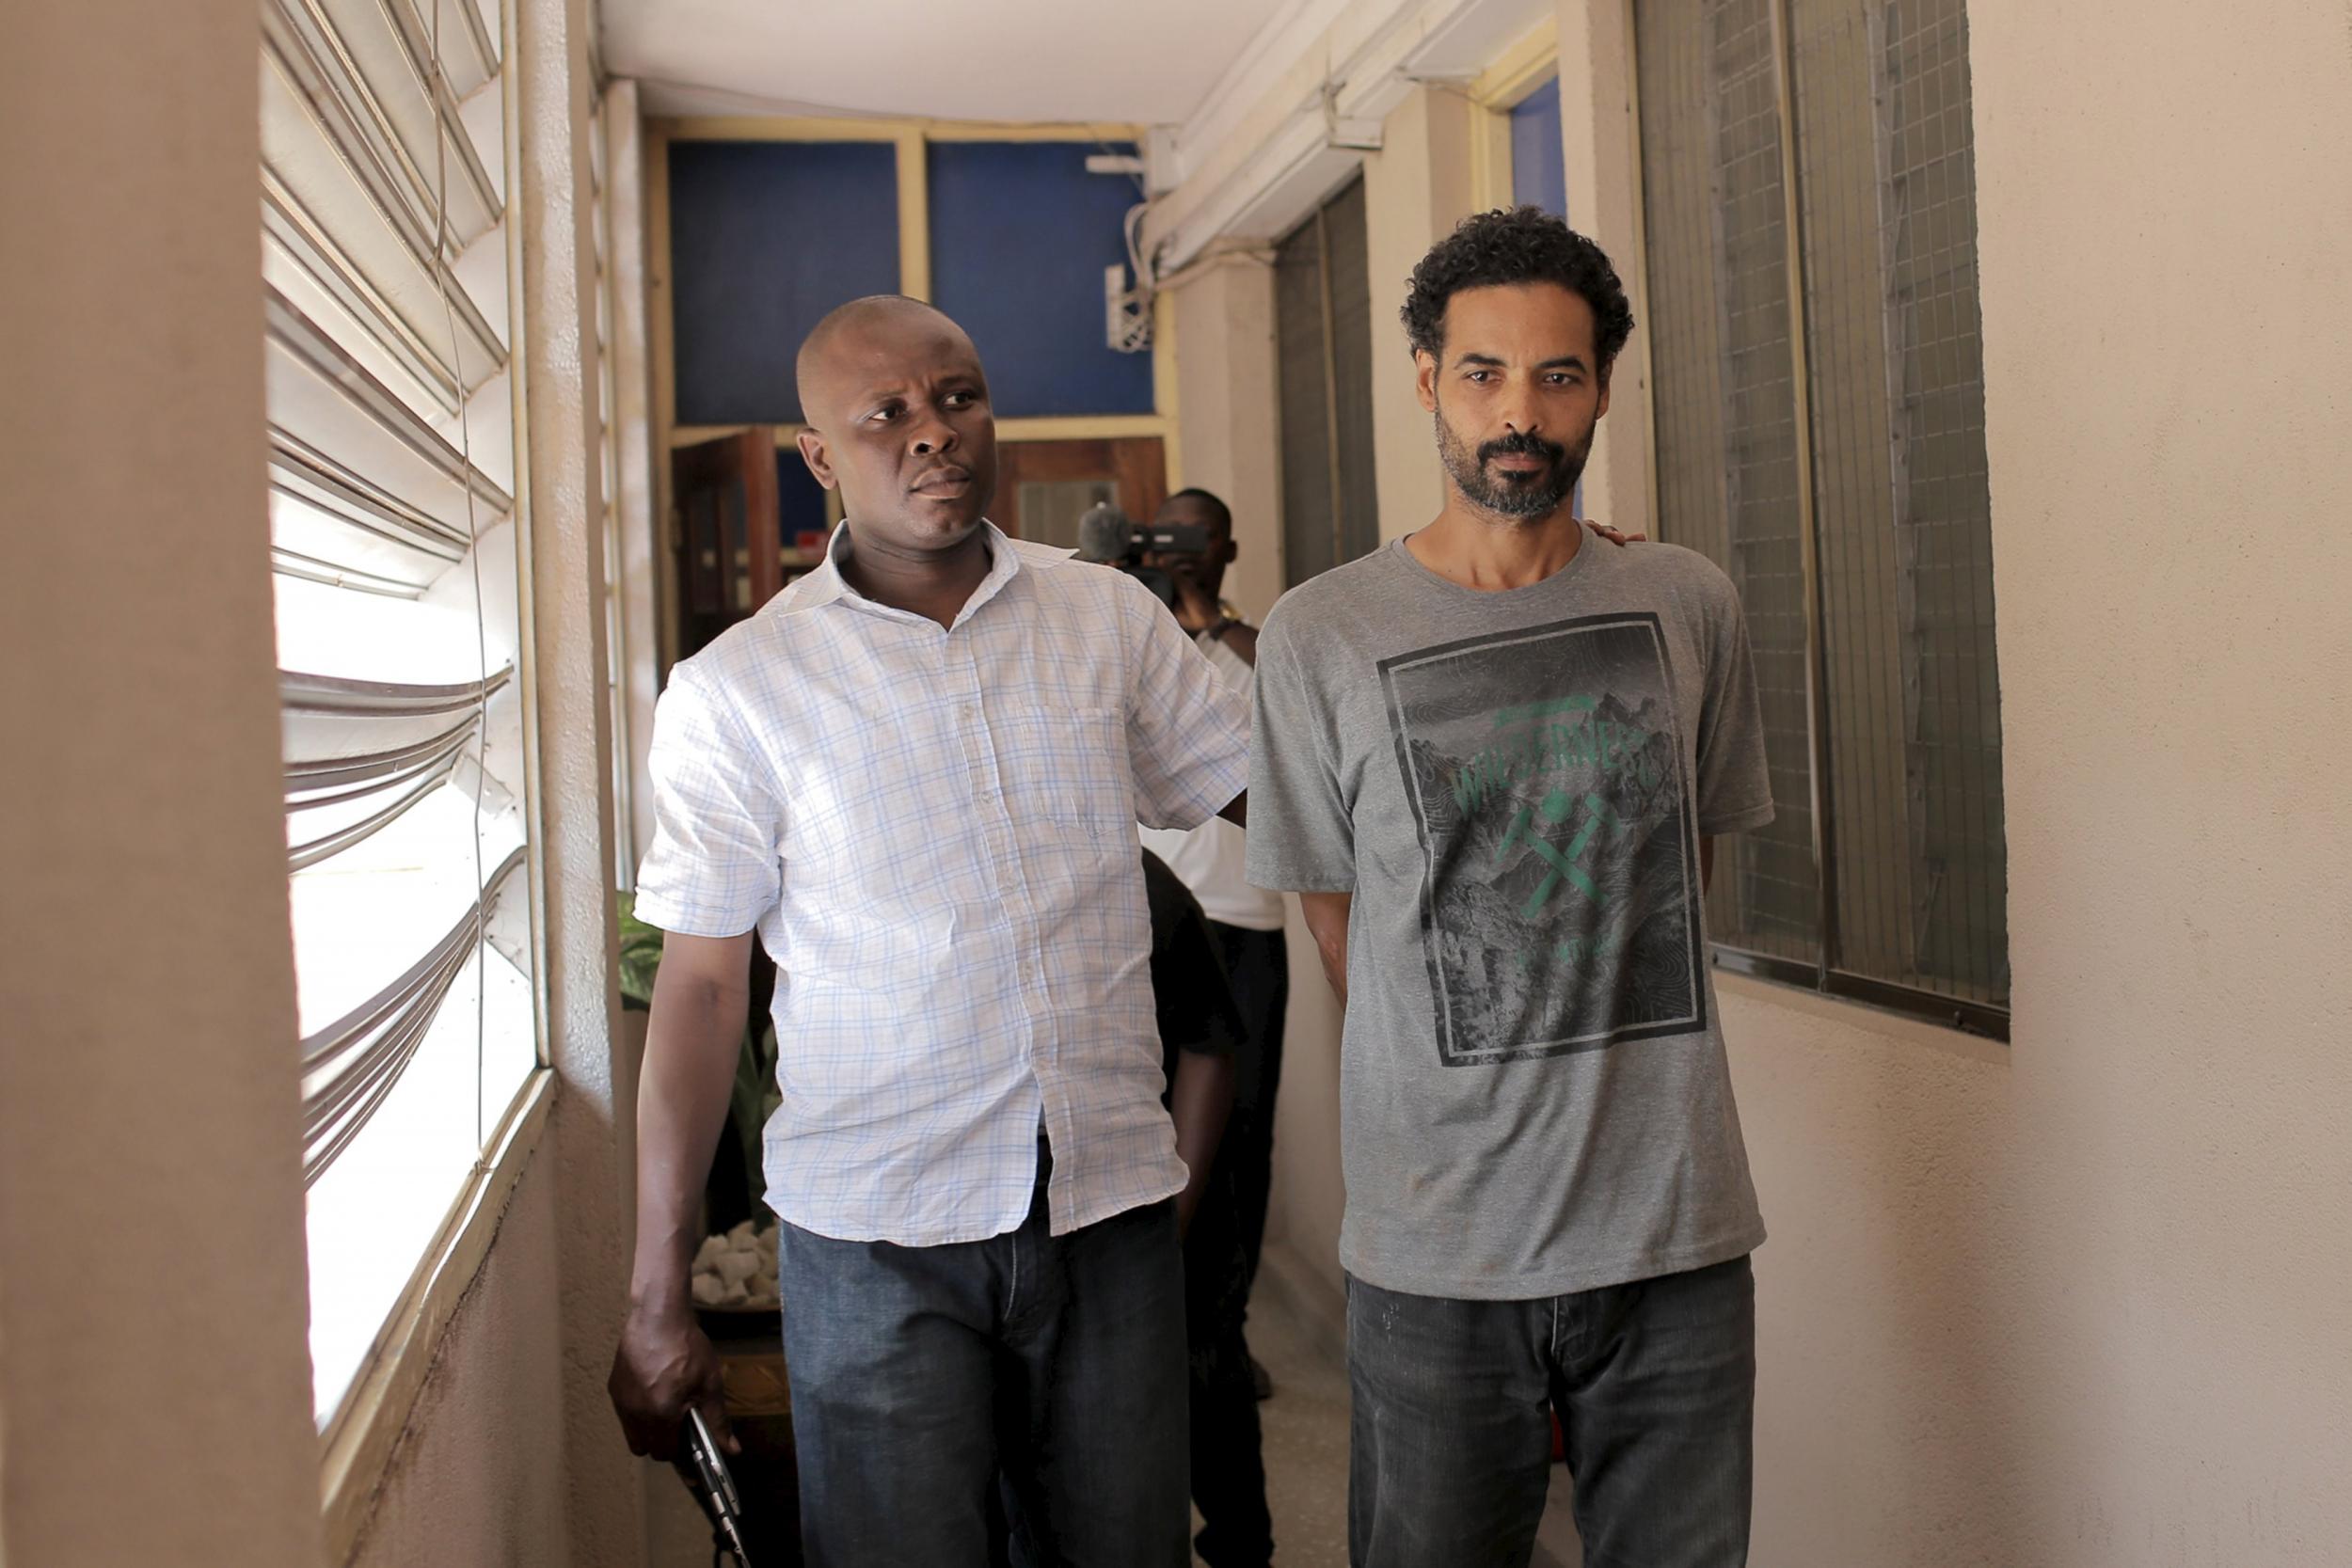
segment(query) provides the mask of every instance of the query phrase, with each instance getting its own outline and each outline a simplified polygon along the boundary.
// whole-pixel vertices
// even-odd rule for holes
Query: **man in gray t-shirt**
[[[1576,522],[1572,497],[1632,317],[1605,255],[1552,217],[1526,209],[1471,218],[1417,268],[1404,315],[1448,479],[1445,511],[1420,532],[1297,587],[1278,604],[1260,637],[1248,865],[1257,885],[1297,891],[1344,1011],[1342,1141],[1348,1198],[1340,1252],[1350,1279],[1351,1559],[1371,1568],[1527,1562],[1546,1492],[1550,1407],[1564,1429],[1588,1560],[1705,1568],[1745,1560],[1754,1377],[1753,1287],[1745,1258],[1764,1238],[1735,1111],[1710,977],[1701,903],[1714,835],[1760,827],[1773,813],[1744,623],[1732,583],[1704,557],[1662,544],[1597,544]]]

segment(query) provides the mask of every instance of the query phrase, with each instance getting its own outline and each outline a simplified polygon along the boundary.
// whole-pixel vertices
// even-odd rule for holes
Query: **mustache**
[[[1564,459],[1566,451],[1563,446],[1529,433],[1513,432],[1501,438],[1482,444],[1477,450],[1477,460],[1482,467],[1490,460],[1501,455],[1538,455],[1556,465]]]

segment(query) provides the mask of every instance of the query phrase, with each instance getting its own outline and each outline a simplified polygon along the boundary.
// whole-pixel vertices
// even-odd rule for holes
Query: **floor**
[[[1327,1336],[1288,1310],[1280,1297],[1261,1290],[1251,1308],[1248,1336],[1252,1351],[1272,1375],[1276,1395],[1260,1406],[1270,1509],[1273,1513],[1277,1568],[1346,1568],[1348,1386],[1338,1347],[1327,1344]],[[1569,1510],[1570,1486],[1564,1467],[1557,1467],[1531,1568],[1580,1568],[1582,1560]]]

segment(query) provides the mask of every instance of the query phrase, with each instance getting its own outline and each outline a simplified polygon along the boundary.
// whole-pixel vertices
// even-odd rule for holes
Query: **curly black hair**
[[[1617,273],[1601,248],[1553,215],[1531,205],[1472,214],[1429,251],[1412,274],[1402,317],[1411,350],[1441,356],[1447,304],[1455,293],[1481,287],[1545,282],[1556,283],[1583,298],[1595,313],[1599,374],[1603,377],[1629,338],[1635,322]]]

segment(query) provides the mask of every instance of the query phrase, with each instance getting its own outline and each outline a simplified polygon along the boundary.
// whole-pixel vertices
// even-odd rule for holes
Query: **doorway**
[[[989,517],[1009,535],[1064,548],[1077,546],[1077,523],[1088,508],[1101,501],[1114,502],[1133,522],[1150,522],[1167,496],[1164,445],[1158,436],[1076,439],[1000,441],[997,486]]]

